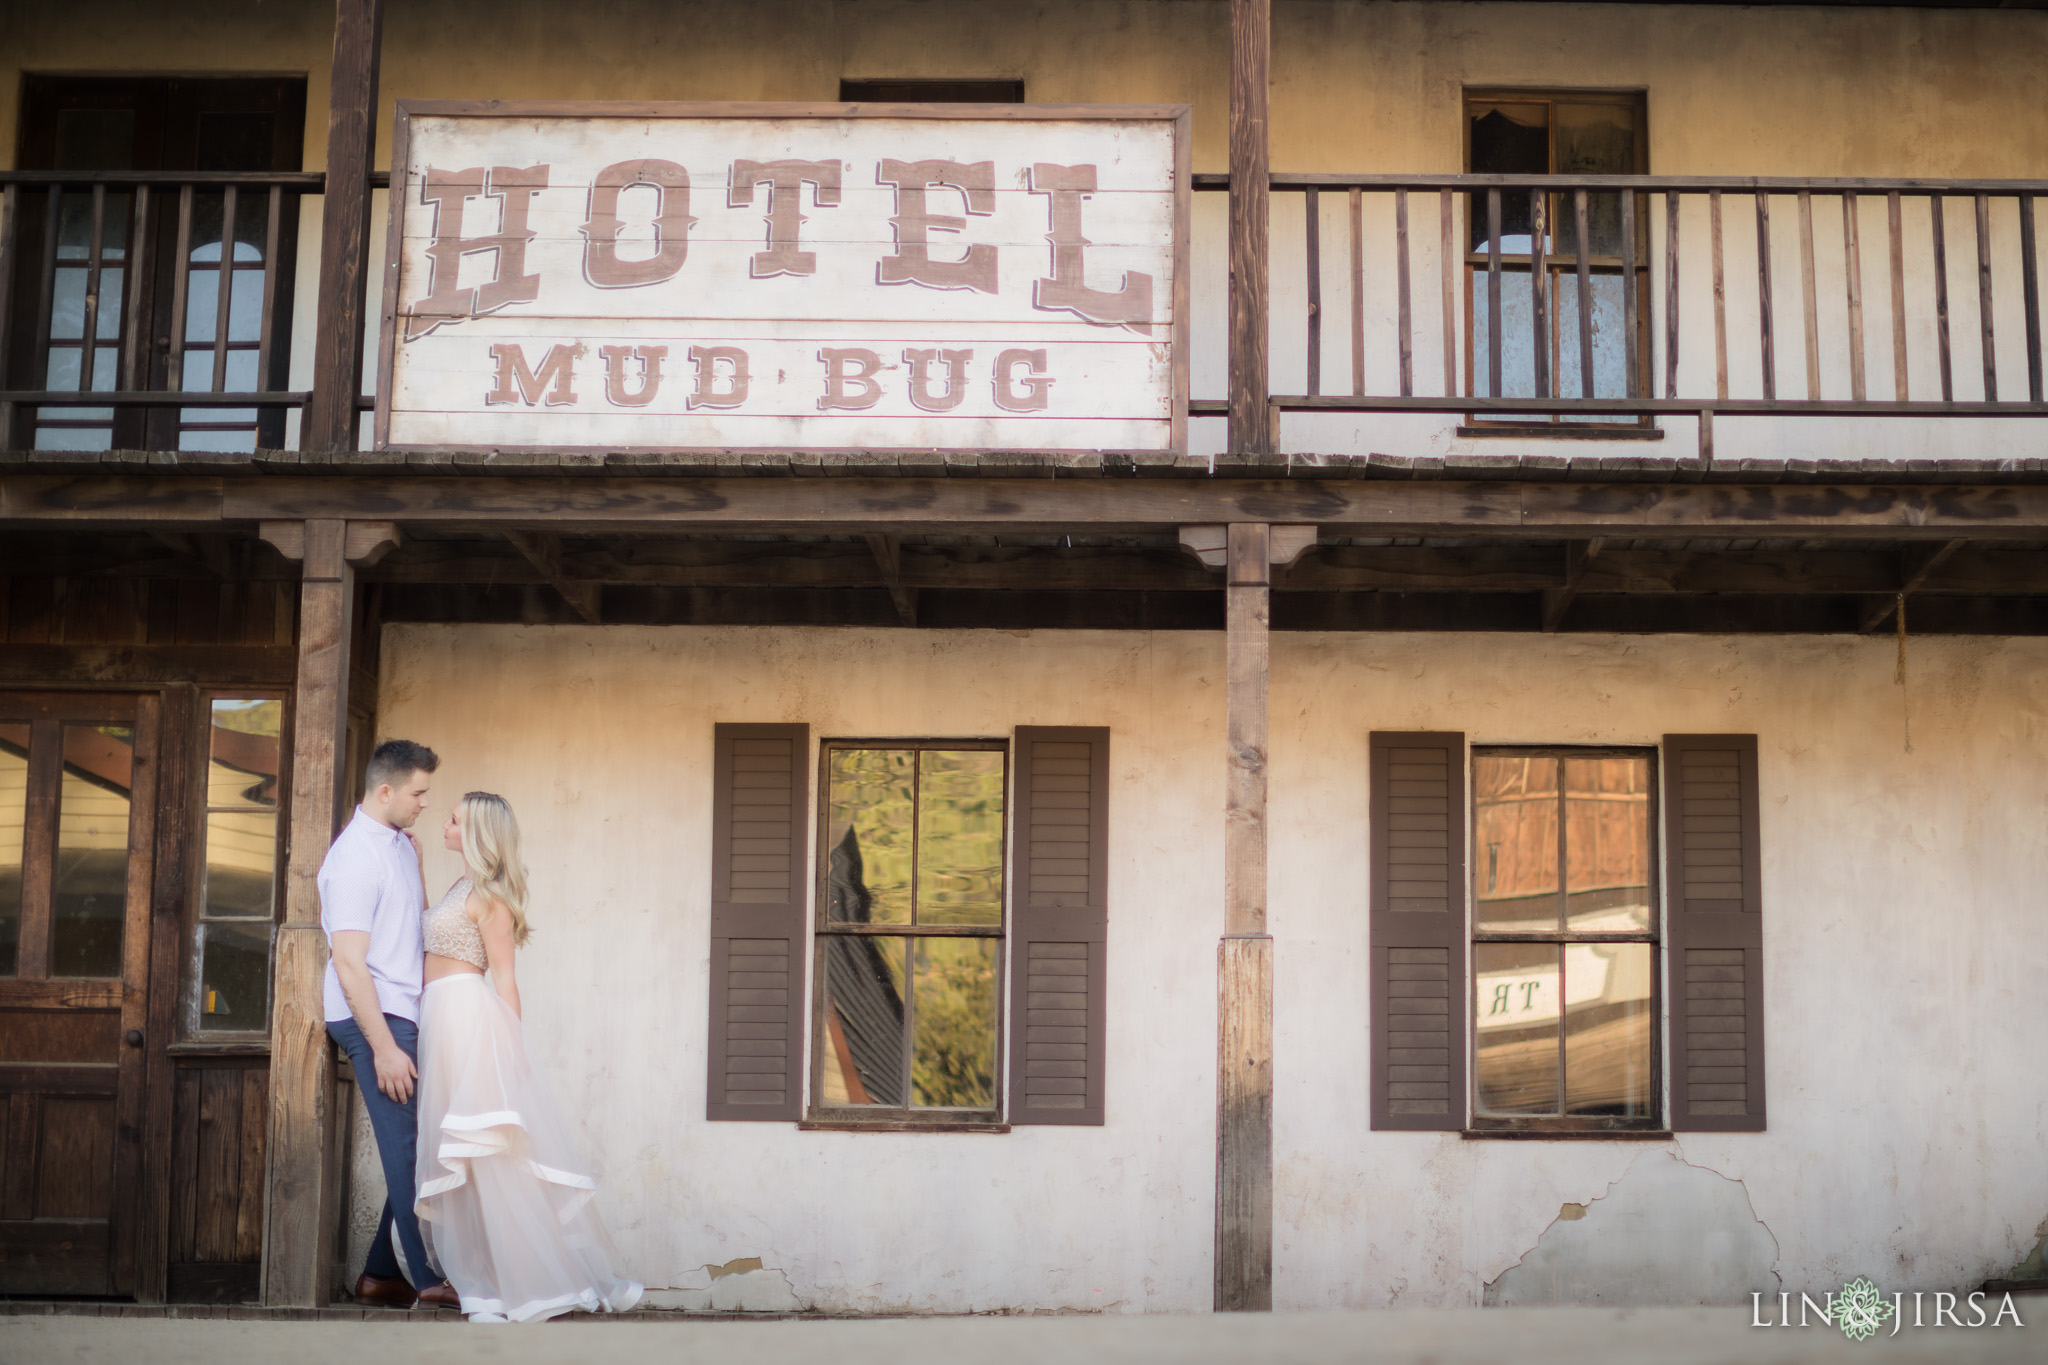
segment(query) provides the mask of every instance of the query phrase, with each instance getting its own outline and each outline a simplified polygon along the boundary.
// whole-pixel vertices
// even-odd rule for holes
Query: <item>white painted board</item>
[[[376,425],[379,447],[723,449],[1171,450],[1185,448],[1187,113],[1178,107],[604,105],[554,106],[401,102]]]

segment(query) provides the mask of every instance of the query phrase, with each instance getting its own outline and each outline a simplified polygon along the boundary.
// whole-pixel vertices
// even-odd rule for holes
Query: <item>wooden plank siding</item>
[[[269,1069],[267,1059],[183,1058],[176,1064],[172,1085],[173,1120],[170,1135],[170,1216],[168,1230],[168,1299],[173,1302],[248,1302],[257,1298],[261,1260]]]

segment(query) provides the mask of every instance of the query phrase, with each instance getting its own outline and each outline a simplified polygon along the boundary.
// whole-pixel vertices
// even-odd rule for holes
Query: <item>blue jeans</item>
[[[354,1019],[327,1022],[328,1034],[348,1055],[373,1128],[387,1185],[387,1198],[363,1273],[378,1278],[398,1277],[402,1272],[389,1240],[394,1228],[418,1288],[427,1288],[442,1279],[429,1265],[414,1208],[415,1198],[417,1128],[417,1088],[403,1105],[392,1100],[378,1088],[372,1048]],[[398,1046],[417,1063],[417,1025],[411,1021],[387,1014],[384,1018]]]

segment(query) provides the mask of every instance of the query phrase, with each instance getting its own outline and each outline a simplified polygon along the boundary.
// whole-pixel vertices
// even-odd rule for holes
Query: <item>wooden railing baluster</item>
[[[124,294],[123,336],[115,387],[129,390],[148,389],[148,350],[143,325],[143,301],[147,278],[148,247],[152,200],[151,187],[145,184],[136,187],[132,203],[128,245],[124,253]]]
[[[1864,322],[1861,280],[1859,210],[1856,193],[1849,192],[1842,195],[1847,317],[1848,321],[1848,349],[1852,399],[1861,402],[1866,396]]]
[[[1943,402],[1953,402],[1949,315],[1949,298],[1945,242],[1945,205],[1943,196],[1937,193],[1930,195],[1934,277],[1939,369]]]
[[[1502,397],[1502,350],[1501,339],[1502,303],[1500,262],[1501,190],[1488,189],[1488,285],[1489,397]]]
[[[263,288],[258,340],[256,390],[266,390],[272,387],[272,369],[274,332],[273,315],[278,282],[278,263],[282,210],[282,189],[272,185],[268,198],[263,267]]]
[[[1892,190],[1887,197],[1895,397],[1898,402],[1909,401],[1909,369],[1903,260],[1903,227],[1901,194]]]
[[[1640,338],[1644,326],[1639,314],[1640,296],[1637,276],[1638,270],[1636,234],[1635,190],[1623,190],[1620,194],[1620,223],[1622,235],[1624,350],[1625,362],[1624,397],[1636,397],[1640,392]]]
[[[97,357],[97,336],[101,274],[101,258],[104,244],[105,184],[96,184],[92,186],[91,215],[81,327],[81,352],[77,387],[82,392],[88,392],[93,388]]]
[[[1591,248],[1589,230],[1588,193],[1583,188],[1574,191],[1574,218],[1577,291],[1579,359],[1581,397],[1595,398],[1590,262]]]
[[[1457,264],[1463,253],[1454,251],[1456,233],[1454,192],[1447,188],[1441,191],[1440,209],[1441,231],[1440,265],[1443,369],[1443,391],[1446,398],[1458,393],[1456,348],[1457,344],[1456,276]]]
[[[1808,400],[1818,401],[1821,395],[1818,315],[1810,192],[1801,190],[1797,198],[1801,253],[1804,348]]]
[[[1535,395],[1544,399],[1552,396],[1551,365],[1554,341],[1551,324],[1547,251],[1549,230],[1547,192],[1539,189],[1530,191],[1532,314],[1532,378]]]
[[[43,265],[39,286],[33,384],[46,389],[49,385],[49,344],[61,222],[61,200],[63,191],[61,185],[53,184],[49,187],[43,250]]]
[[[1716,369],[1716,396],[1721,399],[1728,398],[1728,356],[1721,191],[1716,190],[1709,195],[1712,280]]]
[[[190,249],[194,187],[187,184],[180,187],[178,218],[175,236],[175,256],[172,264],[173,292],[168,341],[168,356],[165,386],[168,391],[184,389],[184,350],[187,327],[186,318],[190,269]]]
[[[1665,385],[1667,398],[1676,398],[1680,346],[1679,265],[1679,231],[1680,197],[1676,191],[1667,190],[1663,195],[1666,225],[1666,289]]]
[[[2043,362],[2040,287],[2038,269],[2035,212],[2035,196],[2021,193],[2018,197],[2023,299],[2029,384],[2029,402],[2040,403],[2044,401]]]
[[[10,182],[0,189],[0,391],[10,387],[12,378],[10,336],[13,329],[5,323],[12,315],[13,291],[16,261],[19,217],[21,210],[19,188]],[[13,400],[0,399],[0,447],[11,447],[15,444]]]
[[[1993,280],[1988,195],[1980,193],[1975,196],[1975,221],[1979,287],[1981,351],[1985,401],[1997,401],[1997,369],[1994,330]]]
[[[1355,397],[1365,394],[1364,303],[1364,267],[1362,241],[1362,191],[1356,187],[1349,189],[1350,305],[1352,390]]]
[[[1403,396],[1411,396],[1413,391],[1413,337],[1410,246],[1407,190],[1396,190],[1397,278],[1397,333],[1400,391]]]
[[[1776,399],[1775,353],[1771,271],[1771,239],[1768,194],[1760,192],[1755,195],[1757,220],[1761,364],[1763,395],[1766,399]]]
[[[211,392],[224,392],[229,350],[230,305],[233,291],[235,241],[236,237],[237,187],[231,184],[225,188],[217,281],[213,360],[211,371]]]

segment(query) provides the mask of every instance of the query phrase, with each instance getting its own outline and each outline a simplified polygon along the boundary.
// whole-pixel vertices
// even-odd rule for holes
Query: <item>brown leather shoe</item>
[[[354,1299],[361,1304],[402,1309],[410,1309],[418,1297],[412,1286],[401,1276],[377,1277],[364,1273],[359,1277],[354,1290]]]
[[[461,1309],[459,1294],[450,1283],[442,1282],[417,1292],[417,1305],[435,1308],[443,1307]]]

